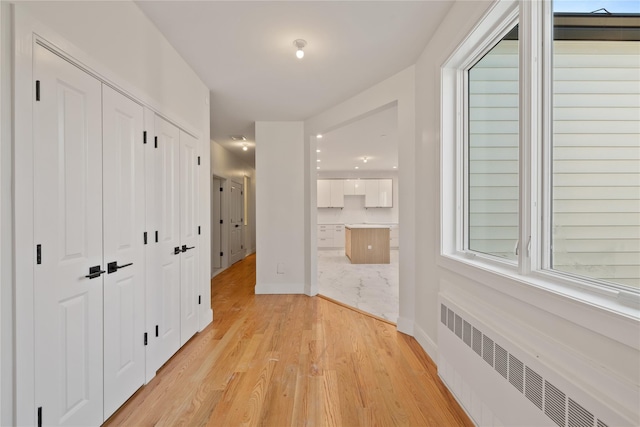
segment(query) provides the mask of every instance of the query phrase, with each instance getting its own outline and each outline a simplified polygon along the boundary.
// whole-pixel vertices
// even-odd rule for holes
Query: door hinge
[[[200,156],[198,156],[197,159],[197,164],[200,165]]]
[[[201,233],[201,226],[198,226],[198,235],[202,234]]]
[[[41,264],[42,263],[41,250],[41,244],[38,244],[36,247],[36,262],[37,264]]]
[[[220,252],[220,256],[222,257],[223,256],[223,252]]]
[[[144,243],[146,246],[147,242],[147,232],[144,232],[143,237]]]
[[[158,337],[159,337],[159,325],[156,325],[155,328],[155,336]]]
[[[37,410],[37,425],[38,427],[42,427],[42,407],[38,407]]]
[[[198,298],[198,303],[200,306],[201,302],[201,295],[199,295]]]
[[[146,144],[147,144],[147,131],[143,131],[143,143]]]
[[[243,191],[241,191],[241,195],[243,195]]]
[[[158,243],[159,241],[159,232],[157,231],[155,231],[155,242]]]
[[[158,148],[158,138],[156,135],[154,138],[154,148]]]
[[[36,101],[40,101],[40,81],[38,80],[36,80],[35,85],[35,89]]]
[[[243,249],[243,245],[241,245],[241,249]]]
[[[223,190],[222,186],[221,188],[220,186],[220,192],[224,191]]]
[[[221,218],[220,220],[220,224],[223,224],[223,220]]]
[[[147,346],[148,344],[148,335],[145,331],[144,336],[144,345]]]

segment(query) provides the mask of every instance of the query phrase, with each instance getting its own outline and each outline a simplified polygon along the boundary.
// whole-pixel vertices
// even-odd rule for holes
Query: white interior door
[[[222,242],[222,228],[223,224],[221,224],[222,216],[222,185],[221,180],[217,178],[213,178],[212,195],[212,223],[211,227],[212,233],[212,268],[217,269],[222,267],[221,261],[222,257],[220,254],[222,251],[221,240]]]
[[[181,250],[180,246],[179,195],[179,158],[180,150],[179,129],[156,115],[154,127],[157,137],[157,174],[156,185],[159,220],[159,233],[160,271],[159,280],[154,287],[149,289],[154,299],[153,304],[160,308],[158,315],[158,338],[156,360],[158,367],[168,360],[180,347],[180,260]]]
[[[143,107],[107,86],[103,86],[103,182],[104,264],[107,273],[104,277],[104,420],[108,418],[144,383],[145,375],[144,323],[144,255],[143,248],[144,216],[144,196]]]
[[[198,247],[197,200],[198,177],[197,170],[197,140],[181,130],[180,135],[180,235],[181,246],[180,265],[181,314],[180,318],[181,332],[181,346],[198,331],[198,292],[197,283]]]
[[[103,421],[103,276],[102,212],[102,175],[101,83],[45,48],[38,45],[34,47],[34,75],[39,84],[39,99],[34,102],[34,237],[41,253],[34,269],[35,385],[35,405],[42,408],[42,423],[46,425],[100,425]],[[92,267],[96,274],[89,274]]]
[[[244,253],[243,248],[243,220],[242,216],[243,210],[243,185],[232,181],[231,185],[229,198],[230,202],[229,206],[230,212],[229,243],[230,253],[230,264],[240,261],[243,257]]]

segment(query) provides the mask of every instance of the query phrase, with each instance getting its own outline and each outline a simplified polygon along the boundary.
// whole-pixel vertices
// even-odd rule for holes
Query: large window
[[[517,260],[516,249],[518,241],[518,153],[519,142],[518,121],[518,45],[517,26],[503,37],[467,71],[467,109],[468,119],[466,152],[467,162],[467,195],[466,242],[470,250],[510,260]]]
[[[495,18],[486,19],[443,66],[442,117],[443,158],[442,195],[443,254],[474,265],[479,264],[538,283],[600,288],[605,294],[637,299],[640,295],[640,2],[563,1],[549,2],[501,2],[491,11]]]
[[[627,13],[639,7],[635,1],[609,6],[613,10],[601,9],[605,4],[600,1],[554,2],[554,26],[552,66],[552,96],[551,175],[551,201],[550,230],[551,242],[550,265],[552,269],[574,275],[640,288],[640,38],[640,15],[633,16]]]

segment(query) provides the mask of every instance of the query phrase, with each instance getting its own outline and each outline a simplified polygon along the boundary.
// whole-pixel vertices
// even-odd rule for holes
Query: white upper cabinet
[[[330,180],[331,186],[330,184],[331,190],[331,203],[330,207],[344,207],[344,189],[343,180]]]
[[[317,207],[319,208],[326,207],[330,207],[331,201],[331,184],[330,180],[317,180]]]
[[[393,207],[393,202],[392,179],[369,179],[367,180],[363,180],[365,189],[365,208],[374,207]]]
[[[340,208],[344,207],[344,195],[343,180],[317,180],[317,208],[326,208],[331,207],[336,208]]]
[[[344,196],[351,195],[365,195],[365,184],[363,180],[357,179],[345,179],[344,182]]]

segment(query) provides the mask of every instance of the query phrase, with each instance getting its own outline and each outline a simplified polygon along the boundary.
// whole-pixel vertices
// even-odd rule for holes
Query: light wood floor
[[[473,425],[437,377],[435,366],[413,338],[397,332],[393,326],[321,298],[298,295],[254,295],[255,275],[255,256],[250,256],[212,279],[212,306],[214,310],[214,322],[189,342],[162,368],[151,382],[136,393],[105,425],[112,426],[180,426],[228,426],[251,425],[282,427],[287,426],[469,426]]]

